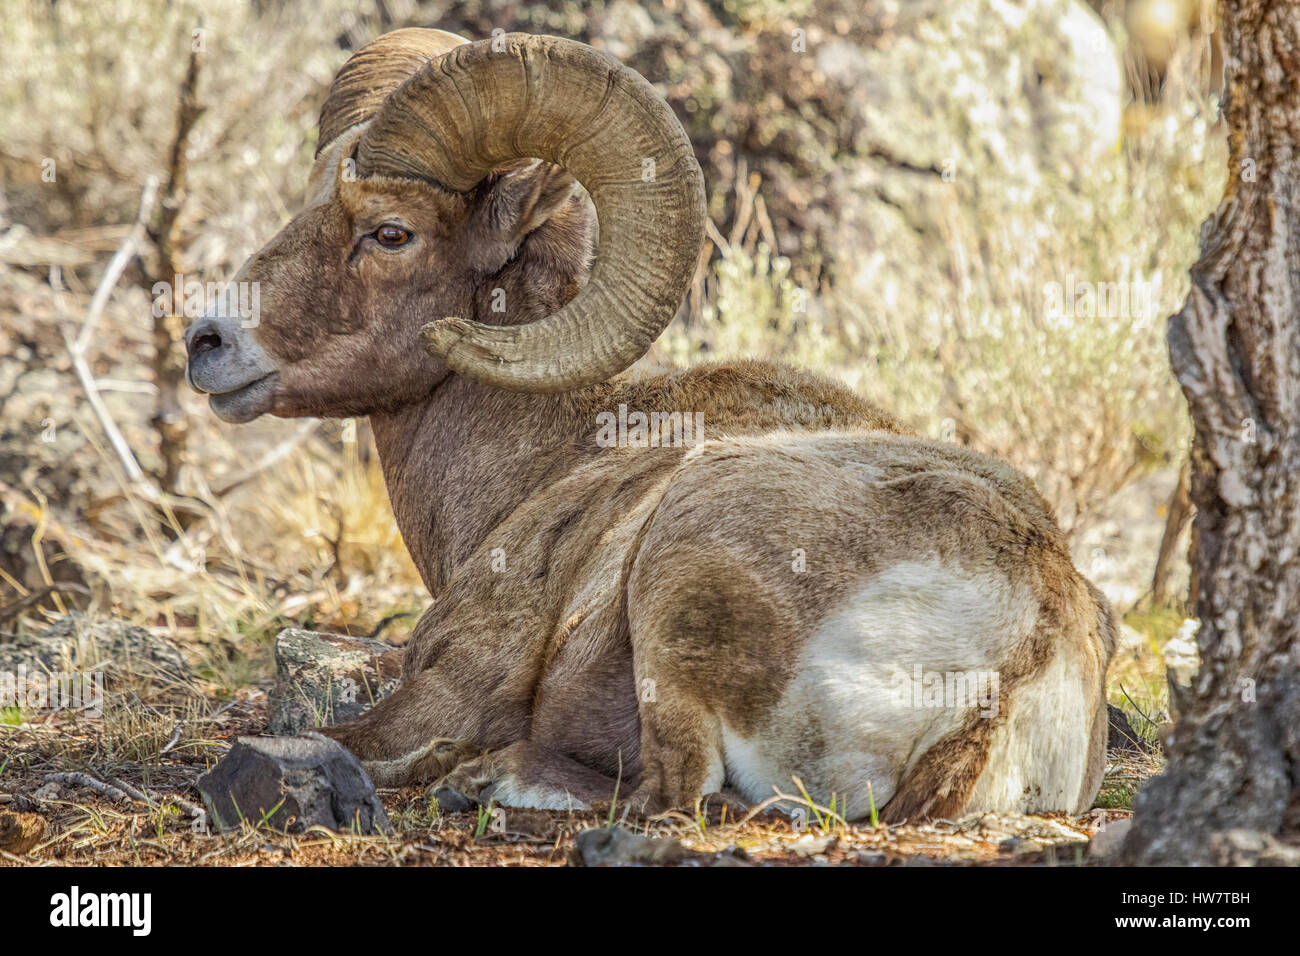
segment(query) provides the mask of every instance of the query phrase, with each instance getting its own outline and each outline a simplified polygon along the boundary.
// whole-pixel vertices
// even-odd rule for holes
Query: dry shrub
[[[949,221],[949,261],[961,264],[954,276],[935,268],[934,295],[944,308],[894,300],[886,310],[866,305],[858,290],[831,285],[801,290],[790,279],[790,261],[772,254],[753,228],[743,243],[714,234],[716,249],[703,307],[678,318],[661,344],[662,356],[681,365],[704,358],[755,356],[796,363],[838,376],[932,437],[958,441],[1007,459],[1035,479],[1068,531],[1080,532],[1093,512],[1150,469],[1180,462],[1190,433],[1183,402],[1170,371],[1164,337],[1166,318],[1180,307],[1188,289],[1187,268],[1195,258],[1199,224],[1218,201],[1224,176],[1224,147],[1213,123],[1217,108],[1204,91],[1204,50],[1190,47],[1171,60],[1160,103],[1132,104],[1143,119],[1131,125],[1121,147],[1084,175],[1051,181],[1038,194],[1052,198],[996,225],[954,204]],[[740,195],[738,205],[762,199],[751,192]]]

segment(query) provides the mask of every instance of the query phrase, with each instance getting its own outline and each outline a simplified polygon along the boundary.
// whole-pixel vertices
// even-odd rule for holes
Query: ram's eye
[[[374,235],[379,244],[385,247],[394,248],[404,245],[411,239],[411,233],[402,227],[390,224],[386,224],[377,229]]]

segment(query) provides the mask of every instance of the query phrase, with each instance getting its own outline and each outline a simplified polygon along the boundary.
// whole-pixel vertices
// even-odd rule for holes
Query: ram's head
[[[674,314],[697,260],[705,217],[702,178],[688,140],[670,109],[643,78],[593,48],[565,39],[512,34],[470,44],[442,31],[417,29],[388,33],[357,52],[338,73],[321,113],[319,145],[306,207],[244,265],[225,296],[187,330],[189,380],[227,421],[246,421],[261,415],[362,415],[418,400],[454,371],[494,386],[525,391],[563,391],[603,381],[642,356]],[[241,284],[256,283],[258,309],[252,317],[229,306]],[[571,188],[575,177],[589,191],[600,232],[594,267],[589,264],[596,223]]]

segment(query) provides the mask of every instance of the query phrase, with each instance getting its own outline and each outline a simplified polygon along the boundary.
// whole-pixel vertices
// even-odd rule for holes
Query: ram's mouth
[[[234,424],[246,423],[269,411],[273,403],[278,373],[272,372],[260,378],[230,391],[209,394],[210,409],[223,421]]]

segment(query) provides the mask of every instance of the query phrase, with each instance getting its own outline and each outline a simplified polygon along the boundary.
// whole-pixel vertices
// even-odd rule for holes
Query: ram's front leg
[[[545,653],[545,629],[519,615],[496,613],[466,594],[451,613],[434,606],[420,621],[405,655],[403,686],[360,717],[319,731],[341,743],[359,758],[377,785],[388,786],[431,782],[450,772],[459,764],[490,750],[503,748],[526,736],[539,659]]]
[[[447,792],[483,806],[490,802],[503,806],[559,810],[586,809],[599,802],[609,801],[615,797],[616,781],[540,744],[524,740],[462,763],[433,785],[431,792],[442,800]]]
[[[470,741],[440,738],[397,758],[382,760],[362,760],[362,765],[376,787],[396,787],[439,779],[481,754],[482,748]]]
[[[425,783],[442,777],[464,762],[482,754],[486,748],[471,736],[445,736],[438,731],[473,731],[455,718],[439,719],[443,708],[457,706],[457,700],[439,700],[448,694],[430,695],[425,686],[434,682],[420,675],[358,718],[335,726],[319,728],[319,732],[337,741],[358,757],[376,787],[393,787]]]

